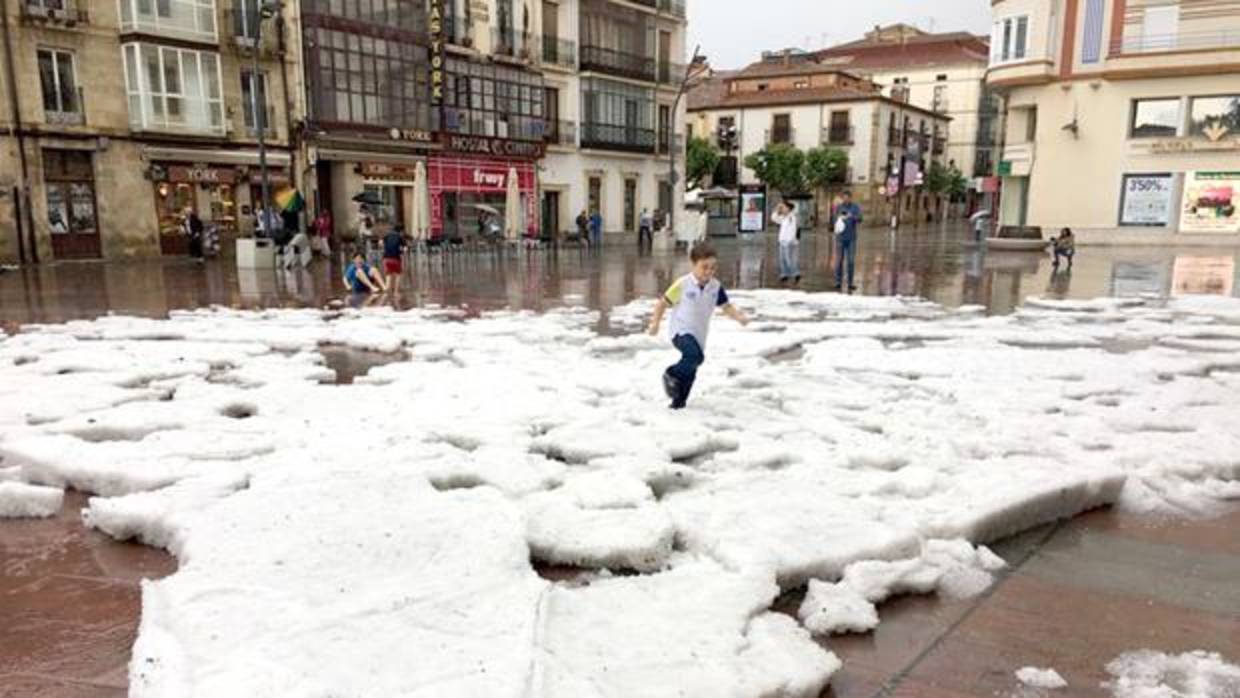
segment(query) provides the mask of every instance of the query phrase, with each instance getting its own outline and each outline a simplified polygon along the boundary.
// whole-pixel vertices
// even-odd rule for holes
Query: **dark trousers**
[[[845,267],[847,272],[847,283],[850,288],[854,285],[856,249],[856,237],[844,236],[839,236],[837,248],[838,254],[835,267],[835,281],[837,287],[842,287],[844,283]]]
[[[648,245],[653,246],[653,241],[652,228],[645,226],[639,228],[639,246]]]
[[[1054,253],[1054,266],[1059,267],[1061,257],[1067,259],[1069,268],[1072,264],[1075,250],[1055,248]]]
[[[676,336],[673,340],[673,344],[681,353],[681,360],[667,369],[667,373],[676,380],[678,391],[673,397],[672,408],[683,408],[686,404],[696,378],[697,371],[704,361],[704,353],[698,342],[692,335],[683,334]]]

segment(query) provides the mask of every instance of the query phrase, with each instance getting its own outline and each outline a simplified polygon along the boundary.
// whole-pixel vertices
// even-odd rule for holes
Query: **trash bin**
[[[272,240],[264,238],[241,238],[236,240],[236,260],[238,268],[255,269],[275,268],[275,247]]]

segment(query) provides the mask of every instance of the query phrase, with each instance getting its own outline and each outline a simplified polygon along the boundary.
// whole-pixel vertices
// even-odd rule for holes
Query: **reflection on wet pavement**
[[[1009,313],[1031,294],[1063,298],[1204,293],[1231,295],[1240,292],[1240,248],[1173,248],[1083,247],[1072,270],[1053,271],[1049,258],[1040,253],[988,252],[962,244],[967,232],[957,226],[890,233],[884,230],[866,230],[860,247],[857,274],[861,294],[920,296],[949,306],[980,305],[995,313]],[[218,305],[242,308],[321,307],[332,301],[381,304],[394,302],[388,298],[352,299],[343,291],[339,266],[316,260],[307,270],[238,270],[228,257],[201,266],[179,259],[123,263],[61,263],[0,274],[0,323],[7,325],[93,317],[110,312],[162,317],[172,310]],[[638,297],[654,297],[687,268],[682,253],[670,250],[641,255],[635,246],[612,246],[597,254],[583,249],[457,253],[417,257],[397,306],[460,306],[475,312],[504,308],[539,310],[562,305],[582,305],[604,311]],[[742,289],[779,287],[776,254],[771,239],[751,241],[718,240],[722,278],[729,286]],[[805,291],[832,290],[834,257],[829,233],[806,234],[802,246]]]

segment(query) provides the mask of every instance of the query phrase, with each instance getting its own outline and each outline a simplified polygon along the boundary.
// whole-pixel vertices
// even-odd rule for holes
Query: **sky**
[[[991,0],[688,0],[688,55],[698,44],[715,69],[733,69],[742,67],[758,59],[762,51],[793,46],[812,50],[857,39],[876,25],[903,22],[934,32],[961,31],[989,34]]]

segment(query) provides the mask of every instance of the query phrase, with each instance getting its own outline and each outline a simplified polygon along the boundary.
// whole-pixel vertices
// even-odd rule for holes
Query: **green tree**
[[[813,188],[825,188],[835,184],[842,184],[846,182],[849,161],[847,153],[842,149],[827,147],[818,147],[807,151],[805,159],[805,180]]]
[[[967,193],[969,185],[968,179],[964,175],[958,167],[953,164],[949,169],[949,183],[947,192],[955,202],[964,198]]]
[[[689,140],[686,159],[687,179],[690,189],[700,188],[706,179],[714,174],[721,160],[721,154],[718,148],[707,139],[695,137]]]
[[[933,194],[939,195],[948,194],[952,183],[952,177],[951,173],[947,167],[937,161],[932,161],[924,179],[926,190]]]
[[[791,196],[805,193],[808,188],[806,178],[805,153],[791,144],[773,144],[745,158],[744,165],[755,172],[756,177],[762,182],[785,198]]]

